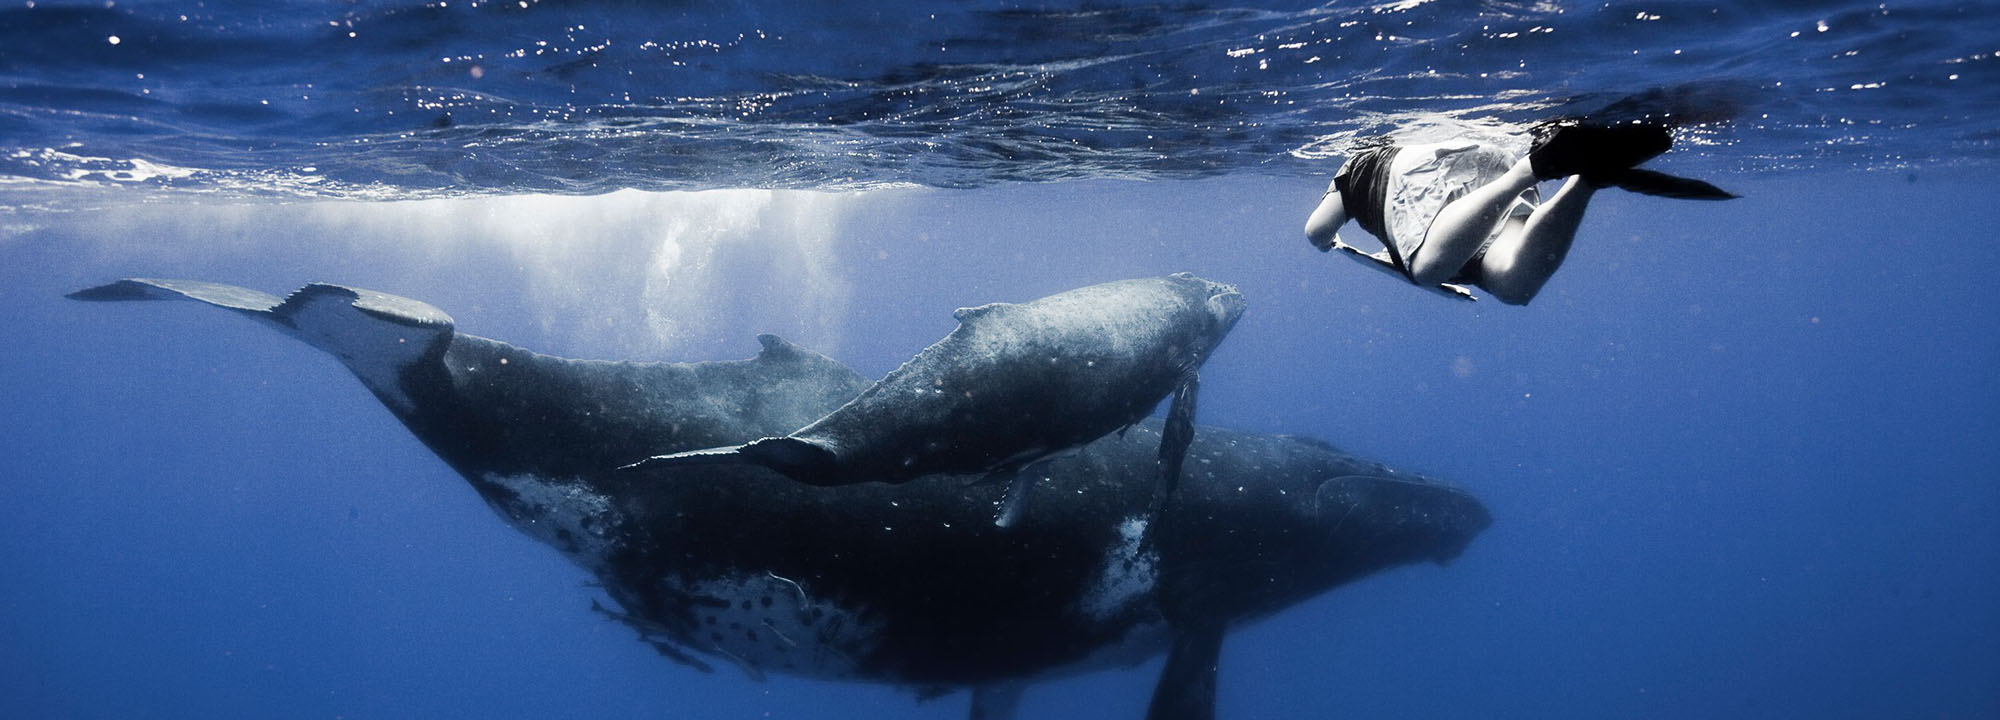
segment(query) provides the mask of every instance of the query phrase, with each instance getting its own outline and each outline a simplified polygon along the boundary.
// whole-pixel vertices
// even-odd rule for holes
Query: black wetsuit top
[[[1391,166],[1400,146],[1391,144],[1357,151],[1350,156],[1335,176],[1334,187],[1341,193],[1342,203],[1349,217],[1364,230],[1383,240],[1397,266],[1402,269],[1407,267],[1386,230],[1385,211]]]

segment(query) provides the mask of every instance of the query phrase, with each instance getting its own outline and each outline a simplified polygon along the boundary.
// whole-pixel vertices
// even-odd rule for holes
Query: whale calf
[[[1133,425],[1172,392],[1166,432],[1158,451],[1161,467],[1156,502],[1171,492],[1192,434],[1199,369],[1245,311],[1242,296],[1232,287],[1182,272],[1171,276],[1110,282],[1069,291],[1021,304],[997,303],[955,311],[961,325],[840,408],[785,436],[760,439],[741,446],[656,456],[630,467],[750,461],[814,485],[907,481],[925,475],[990,473],[1011,483],[999,524],[1012,523],[1034,480],[1016,473],[1032,462]]]
[[[1164,424],[1149,420],[1027,469],[1052,492],[1012,529],[985,522],[1004,489],[937,474],[906,481],[819,488],[752,464],[663,467],[622,474],[609,468],[638,448],[707,447],[772,435],[825,416],[870,385],[838,362],[767,335],[756,358],[728,362],[628,363],[559,359],[457,331],[445,313],[415,300],[334,285],[311,285],[285,298],[209,282],[128,280],[72,294],[83,301],[190,299],[237,312],[336,355],[422,441],[461,474],[505,521],[558,550],[596,577],[606,598],[589,604],[668,658],[701,670],[732,665],[757,678],[767,673],[901,685],[925,694],[971,688],[973,718],[1003,719],[1024,685],[1051,677],[1170,656],[1147,713],[1154,720],[1200,720],[1214,716],[1214,674],[1225,631],[1388,567],[1454,560],[1491,521],[1485,508],[1466,492],[1347,454],[1317,440],[1200,428],[1187,449],[1187,471],[1174,502],[1155,516],[1150,485]]]

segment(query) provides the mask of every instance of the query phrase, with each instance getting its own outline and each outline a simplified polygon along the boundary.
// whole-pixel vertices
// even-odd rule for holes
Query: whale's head
[[[1212,349],[1227,336],[1247,308],[1247,302],[1234,285],[1207,280],[1184,272],[1174,274],[1172,278],[1186,286],[1195,296],[1200,298],[1205,317],[1205,325],[1203,335],[1207,340],[1207,348]]]
[[[1254,615],[1276,609],[1392,567],[1421,563],[1445,564],[1457,559],[1492,519],[1483,504],[1463,490],[1347,454],[1323,442],[1296,436],[1258,436],[1202,427],[1189,451],[1189,461],[1159,538],[1163,563],[1187,567],[1186,588],[1221,611]]]
[[[1427,479],[1390,473],[1359,475],[1342,475],[1319,481],[1309,510],[1316,535],[1331,554],[1348,554],[1358,547],[1366,547],[1379,558],[1407,562],[1428,561],[1444,565],[1456,559],[1479,533],[1491,525],[1491,517],[1484,505],[1467,492]]]

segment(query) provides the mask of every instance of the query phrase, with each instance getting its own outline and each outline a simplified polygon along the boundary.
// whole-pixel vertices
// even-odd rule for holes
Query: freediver
[[[1564,262],[1592,194],[1606,186],[1672,198],[1720,200],[1737,197],[1708,183],[1635,168],[1672,147],[1668,127],[1643,120],[1607,124],[1560,118],[1533,126],[1531,152],[1518,159],[1498,146],[1470,139],[1403,146],[1384,136],[1363,141],[1345,161],[1305,224],[1306,238],[1322,252],[1337,249],[1418,285],[1472,300],[1466,285],[1481,287],[1505,304],[1525,305]],[[1385,249],[1371,254],[1341,241],[1336,230],[1350,220],[1380,240]],[[1566,180],[1547,202],[1542,202],[1536,183],[1561,178]]]

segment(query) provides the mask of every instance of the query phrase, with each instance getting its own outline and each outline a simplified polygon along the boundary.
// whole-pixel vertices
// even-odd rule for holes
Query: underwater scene
[[[0,1],[0,398],[0,715],[25,718],[1223,718],[1998,718],[2000,704],[2000,299],[1983,287],[2000,261],[2000,7],[1991,3],[1402,0],[1379,2],[372,0]]]

